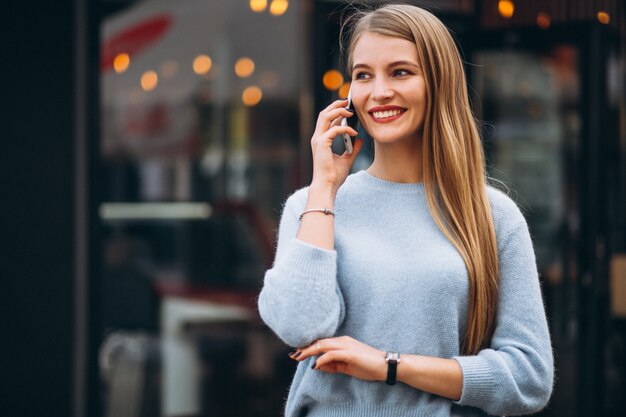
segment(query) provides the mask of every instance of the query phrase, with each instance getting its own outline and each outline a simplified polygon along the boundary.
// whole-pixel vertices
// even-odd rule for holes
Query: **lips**
[[[379,106],[369,110],[368,113],[374,121],[382,123],[392,121],[396,119],[402,115],[406,110],[406,109],[396,106]]]
[[[372,112],[371,114],[377,119],[381,119],[395,116],[403,112],[402,110],[392,110],[390,111],[384,111]]]

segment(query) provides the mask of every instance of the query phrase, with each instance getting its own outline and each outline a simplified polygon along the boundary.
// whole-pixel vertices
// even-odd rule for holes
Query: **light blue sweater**
[[[325,250],[295,239],[299,223],[298,216],[304,209],[307,198],[307,187],[298,191],[287,200],[281,219],[276,257],[273,267],[267,271],[258,303],[262,319],[287,344],[293,347],[305,346],[320,338],[347,335],[381,350],[456,359],[463,370],[463,388],[461,400],[456,402],[424,392],[404,384],[389,386],[382,382],[368,382],[340,374],[330,374],[310,369],[314,357],[299,363],[287,400],[286,417],[362,417],[455,416],[528,414],[542,409],[550,398],[553,382],[553,357],[533,248],[525,219],[513,201],[503,193],[491,187],[487,188],[494,218],[500,263],[500,293],[495,333],[490,347],[473,356],[460,356],[468,309],[468,278],[463,259],[434,223],[428,208],[423,184],[406,184],[387,182],[362,171],[349,176],[338,192],[335,204],[335,251]]]

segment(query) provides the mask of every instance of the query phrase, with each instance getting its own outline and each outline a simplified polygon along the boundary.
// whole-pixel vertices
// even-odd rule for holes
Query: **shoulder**
[[[302,212],[305,206],[308,196],[308,191],[309,187],[305,186],[294,191],[286,200],[283,207],[283,216],[287,213],[291,213],[296,214]]]
[[[506,237],[513,230],[522,226],[527,227],[525,218],[520,208],[514,200],[508,194],[497,188],[491,185],[486,185],[486,191],[490,204],[497,240],[500,241]]]
[[[305,186],[296,190],[287,198],[284,206],[284,210],[290,209],[288,210],[302,211],[306,205],[309,190],[309,186]],[[360,172],[349,175],[339,189],[337,195],[337,200],[343,200],[352,197],[355,192],[364,188],[359,186],[359,180]]]

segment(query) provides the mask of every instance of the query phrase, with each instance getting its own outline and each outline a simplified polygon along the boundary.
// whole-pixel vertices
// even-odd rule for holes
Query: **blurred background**
[[[294,367],[283,344],[259,321],[255,299],[273,257],[277,224],[285,197],[311,180],[310,140],[318,112],[332,100],[346,95],[349,84],[339,60],[337,38],[341,13],[348,2],[324,0],[65,0],[54,2],[10,1],[4,5],[2,56],[1,211],[0,291],[2,379],[7,389],[0,397],[0,416],[144,417],[280,416]],[[443,0],[406,2],[429,8],[452,29],[465,60],[473,109],[481,125],[490,176],[504,183],[525,214],[533,237],[556,358],[557,377],[554,395],[543,416],[626,416],[626,6],[622,0]],[[364,151],[353,169],[365,169],[371,161],[371,151]]]

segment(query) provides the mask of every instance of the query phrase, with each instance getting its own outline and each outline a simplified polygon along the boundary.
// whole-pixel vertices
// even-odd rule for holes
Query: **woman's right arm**
[[[285,343],[293,347],[306,346],[316,339],[334,335],[343,318],[344,303],[336,281],[336,251],[316,246],[301,240],[296,237],[299,226],[298,216],[305,206],[304,190],[295,194],[287,200],[281,219],[276,256],[273,267],[265,273],[264,283],[258,302],[259,311],[262,319]]]
[[[331,148],[334,137],[344,133],[356,135],[356,131],[349,127],[338,125],[341,116],[345,117],[351,115],[345,108],[345,101],[336,101],[320,113],[311,143],[313,156],[313,179],[307,193],[303,191],[295,194],[288,199],[283,212],[279,229],[278,245],[274,265],[265,275],[264,285],[258,300],[259,311],[264,322],[287,344],[294,347],[305,346],[320,338],[333,336],[344,317],[344,304],[336,279],[336,253],[334,249],[334,216],[318,212],[307,213],[300,222],[299,217],[304,210],[323,208],[333,209],[337,191],[348,175],[350,168],[362,146],[361,139],[356,142],[352,155],[333,155]]]

